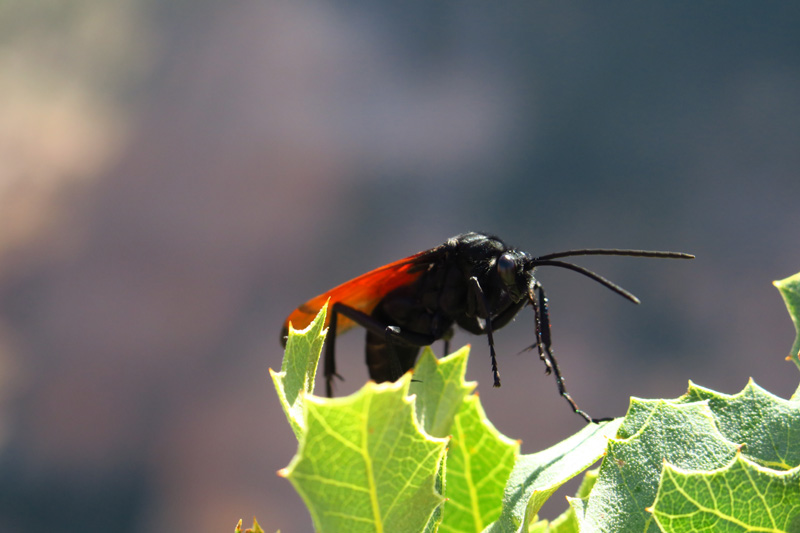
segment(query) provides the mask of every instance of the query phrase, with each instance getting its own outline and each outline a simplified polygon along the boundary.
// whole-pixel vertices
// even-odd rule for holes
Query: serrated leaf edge
[[[781,280],[773,281],[773,284],[779,291],[795,328],[796,334],[795,340],[786,359],[793,361],[798,368],[800,368],[800,316],[795,315],[792,311],[792,303],[790,300],[790,293],[797,293],[798,300],[800,297],[800,272]],[[797,287],[797,291],[793,290]]]
[[[699,391],[708,395],[713,396],[726,401],[745,399],[750,392],[756,397],[764,398],[779,404],[788,405],[796,404],[800,407],[800,400],[792,399],[786,399],[776,395],[757,384],[751,376],[744,387],[738,392],[731,394],[722,393],[699,385],[690,380],[687,393],[680,397],[679,399],[686,397],[694,391]]]
[[[400,401],[407,406],[411,407],[411,421],[415,430],[424,438],[435,444],[441,444],[436,451],[438,458],[436,459],[437,469],[442,469],[445,460],[449,438],[440,438],[429,435],[419,423],[415,411],[415,395],[408,394],[412,373],[408,372],[395,382],[376,383],[370,380],[359,390],[347,396],[336,398],[325,398],[308,394],[304,395],[307,401],[303,402],[304,419],[308,419],[308,410],[310,405],[331,407],[338,403],[345,404],[358,401],[358,397],[372,394],[389,392],[393,389],[397,389],[400,394]],[[306,442],[307,430],[305,427],[300,439],[297,452],[288,465],[277,472],[280,477],[290,479],[293,471],[302,459]],[[374,477],[371,473],[368,480],[370,498],[372,509],[376,522],[376,531],[384,531],[382,520],[376,513],[386,517],[390,508],[380,513],[378,504],[375,500],[376,492],[374,484]],[[306,494],[294,483],[295,489],[300,494],[313,518],[314,523],[320,523],[313,506],[309,504]],[[433,508],[432,513],[446,501],[445,497],[432,490],[432,495],[438,498],[437,506]],[[368,464],[372,462],[371,457],[365,456],[365,460]]]
[[[637,431],[627,437],[613,437],[608,440],[618,444],[628,442],[641,436],[657,413],[669,408],[681,410],[702,406],[703,415],[710,421],[718,434],[720,439],[736,446],[738,444],[729,440],[720,432],[716,421],[716,417],[710,407],[708,400],[701,400],[681,403],[677,403],[678,399],[644,399],[636,397],[631,397],[631,408],[636,403],[643,406],[653,405],[653,408],[649,410],[647,418],[641,424]]]
[[[700,475],[709,477],[714,475],[723,474],[739,463],[742,465],[746,472],[748,469],[758,471],[763,474],[779,478],[800,475],[800,466],[787,470],[777,470],[766,467],[748,459],[739,450],[735,455],[730,462],[716,469],[708,470],[698,470],[684,469],[665,461],[661,473],[659,486],[661,486],[665,477],[675,474],[683,476],[696,476]],[[658,520],[655,511],[659,498],[658,492],[652,506],[646,508],[645,510],[653,515],[657,522]],[[707,512],[717,514],[716,512],[692,500],[693,504]],[[774,529],[759,529],[759,531],[772,532],[779,533],[780,530]],[[749,531],[757,531],[744,524],[739,524]],[[725,516],[726,521],[733,518]]]
[[[328,302],[326,302],[308,326],[301,330],[296,330],[289,324],[287,340],[280,371],[275,371],[271,368],[268,369],[282,408],[296,437],[299,441],[306,426],[305,399],[313,390],[317,367],[328,329],[324,325],[327,313]],[[304,340],[310,351],[306,365],[303,389],[298,391],[292,402],[287,395],[286,384],[288,357],[290,346],[294,349],[294,343]],[[320,344],[320,351],[310,350],[318,340]],[[314,338],[309,338],[317,327],[320,333]]]

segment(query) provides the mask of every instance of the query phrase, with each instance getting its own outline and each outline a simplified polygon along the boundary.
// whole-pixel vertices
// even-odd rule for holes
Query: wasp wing
[[[393,290],[416,280],[426,271],[429,265],[439,260],[444,252],[444,247],[440,246],[388,264],[361,275],[307,301],[290,314],[284,323],[280,339],[284,344],[290,323],[295,329],[304,329],[310,324],[324,304],[330,300],[330,305],[341,303],[369,314],[383,297]],[[337,335],[344,332],[356,325],[353,321],[340,315],[337,322]],[[330,314],[328,314],[325,326],[329,324]]]

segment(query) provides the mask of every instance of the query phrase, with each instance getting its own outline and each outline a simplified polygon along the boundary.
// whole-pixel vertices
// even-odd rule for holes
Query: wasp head
[[[508,250],[503,253],[497,258],[495,266],[497,276],[502,286],[514,303],[518,302],[527,296],[532,278],[532,273],[533,267],[527,267],[531,260],[530,256],[524,252],[513,250]]]

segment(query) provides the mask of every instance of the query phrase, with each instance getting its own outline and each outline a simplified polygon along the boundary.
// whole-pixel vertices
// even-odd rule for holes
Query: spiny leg
[[[532,350],[535,346],[538,350],[540,359],[545,365],[546,369],[545,371],[546,375],[550,375],[554,369],[550,359],[545,355],[547,352],[543,346],[550,344],[550,328],[542,328],[542,313],[547,313],[546,306],[546,296],[544,299],[545,307],[543,312],[538,299],[539,297],[537,290],[541,290],[541,285],[536,281],[529,294],[529,298],[535,314],[535,331],[536,343],[524,350]],[[549,327],[549,312],[547,322]]]
[[[402,366],[393,347],[396,343],[400,343],[412,346],[424,346],[432,344],[435,340],[432,336],[420,334],[403,330],[399,327],[390,325],[375,317],[341,303],[335,303],[331,308],[331,318],[329,326],[329,334],[326,344],[324,371],[326,382],[326,393],[329,398],[333,396],[332,384],[334,376],[343,379],[336,373],[335,360],[335,344],[338,315],[343,315],[369,331],[385,338],[390,352],[395,359],[389,362],[394,369],[401,369]],[[394,379],[398,379],[402,374],[402,370],[398,370],[399,374]]]
[[[450,354],[450,341],[453,337],[454,333],[454,328],[451,327],[442,337],[441,339],[444,343],[444,351],[443,356],[446,356]]]
[[[565,398],[574,412],[591,424],[608,420],[611,418],[593,419],[585,412],[579,408],[566,389],[565,384],[553,352],[549,318],[548,301],[542,285],[538,281],[534,283],[533,289],[529,295],[535,313],[536,333],[536,344],[540,357],[546,366],[546,373],[554,375],[560,395]]]
[[[469,281],[469,287],[475,302],[478,306],[478,311],[477,315],[480,317],[485,317],[484,327],[483,328],[487,335],[491,359],[491,365],[493,376],[493,387],[500,387],[501,385],[495,351],[493,335],[492,321],[488,311],[488,304],[484,293],[477,278],[473,276]]]
[[[334,376],[344,380],[336,371],[335,354],[335,345],[338,319],[337,304],[333,304],[331,311],[327,337],[325,341],[324,374],[325,379],[326,395],[329,398],[333,397],[333,380]]]

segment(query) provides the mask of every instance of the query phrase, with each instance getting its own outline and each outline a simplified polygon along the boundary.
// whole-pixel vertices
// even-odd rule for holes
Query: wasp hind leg
[[[442,337],[441,339],[444,343],[444,347],[443,356],[446,356],[450,354],[450,342],[454,335],[454,328],[452,327],[447,330],[447,331]]]
[[[411,332],[388,323],[388,317],[382,317],[379,310],[370,315],[341,303],[335,303],[331,308],[331,317],[329,335],[325,353],[324,372],[326,383],[326,393],[329,398],[333,396],[332,384],[334,376],[341,378],[336,372],[335,359],[335,334],[338,315],[344,316],[367,330],[367,362],[371,379],[377,382],[395,381],[412,368],[420,348],[431,344],[436,340],[433,336]]]

